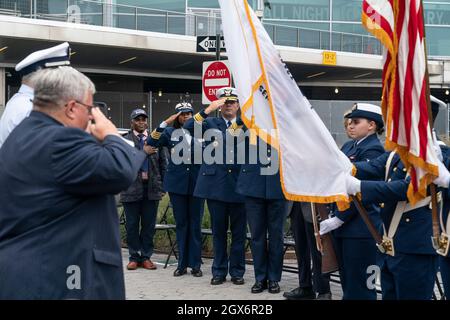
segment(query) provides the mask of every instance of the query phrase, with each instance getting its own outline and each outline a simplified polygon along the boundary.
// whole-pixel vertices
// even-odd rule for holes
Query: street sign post
[[[216,36],[197,36],[197,52],[215,52],[216,50]],[[225,46],[224,38],[225,37],[221,36],[220,46],[220,50],[224,52],[226,51]]]
[[[228,61],[211,61],[203,63],[202,82],[202,104],[208,104],[217,99],[215,95],[217,90],[223,87],[228,87],[232,85],[231,77],[231,73],[229,68]]]

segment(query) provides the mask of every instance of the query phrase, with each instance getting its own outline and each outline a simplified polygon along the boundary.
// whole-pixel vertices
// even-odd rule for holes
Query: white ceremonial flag
[[[346,192],[345,177],[352,171],[352,165],[349,159],[340,151],[328,130],[308,101],[301,92],[266,31],[246,0],[219,0],[227,53],[241,105],[242,119],[248,128],[256,130],[257,135],[279,151],[281,185],[285,196],[288,200],[323,203],[337,202],[340,208],[345,208],[348,204],[349,199]]]

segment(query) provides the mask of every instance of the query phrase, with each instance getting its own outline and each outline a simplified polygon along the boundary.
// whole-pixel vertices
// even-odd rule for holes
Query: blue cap
[[[144,117],[148,118],[148,116],[145,110],[141,109],[136,109],[132,111],[130,117],[132,120],[140,116],[144,116]]]
[[[189,112],[193,113],[193,108],[191,104],[187,102],[180,102],[182,103],[178,103],[175,107],[175,111],[176,113],[181,112]]]
[[[383,123],[381,108],[378,106],[372,104],[364,103],[356,103],[353,107],[350,113],[344,115],[345,118],[362,118],[370,120],[375,121],[380,129],[384,127],[384,121]]]
[[[47,49],[37,51],[32,53],[25,58],[16,65],[15,70],[20,73],[22,77],[28,74],[43,68],[48,68],[67,65],[70,65],[70,48],[68,43],[66,42],[61,44]]]

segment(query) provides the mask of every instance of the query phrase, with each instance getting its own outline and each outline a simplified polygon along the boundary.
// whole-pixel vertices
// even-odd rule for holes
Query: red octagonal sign
[[[214,61],[210,62],[203,62],[202,85],[202,104],[208,104],[217,99],[215,95],[217,90],[221,88],[231,86],[231,74],[228,65],[228,61]]]

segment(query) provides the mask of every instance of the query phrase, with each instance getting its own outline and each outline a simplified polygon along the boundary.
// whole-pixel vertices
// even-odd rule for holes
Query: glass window
[[[350,33],[359,34],[363,34],[367,35],[369,34],[366,30],[361,23],[333,23],[332,26],[332,31]]]
[[[219,0],[188,0],[188,7],[197,8],[220,8],[218,1]]]
[[[427,45],[428,54],[435,56],[450,56],[450,39],[448,35],[450,31],[450,27],[426,27]]]
[[[362,4],[362,0],[332,0],[333,16],[333,21],[361,21]]]
[[[148,8],[156,9],[173,11],[186,12],[186,0],[113,0],[113,3],[123,5],[134,6]]]
[[[369,36],[367,32],[360,23],[333,23],[332,26],[333,30],[332,39],[332,50],[352,52],[359,53],[378,53],[377,41],[372,41],[373,37]]]
[[[424,13],[425,19],[425,23],[427,24],[438,25],[450,25],[450,4],[436,4],[424,3],[424,7],[425,11]]]
[[[330,15],[329,0],[316,0],[312,2],[311,0],[269,0],[270,6],[265,5],[264,18],[271,19],[279,19],[302,20],[319,20],[324,21],[329,20]]]
[[[329,23],[325,22],[301,22],[285,20],[267,19],[263,19],[264,24],[273,25],[280,25],[291,26],[301,28],[313,29],[324,30],[329,30]]]

